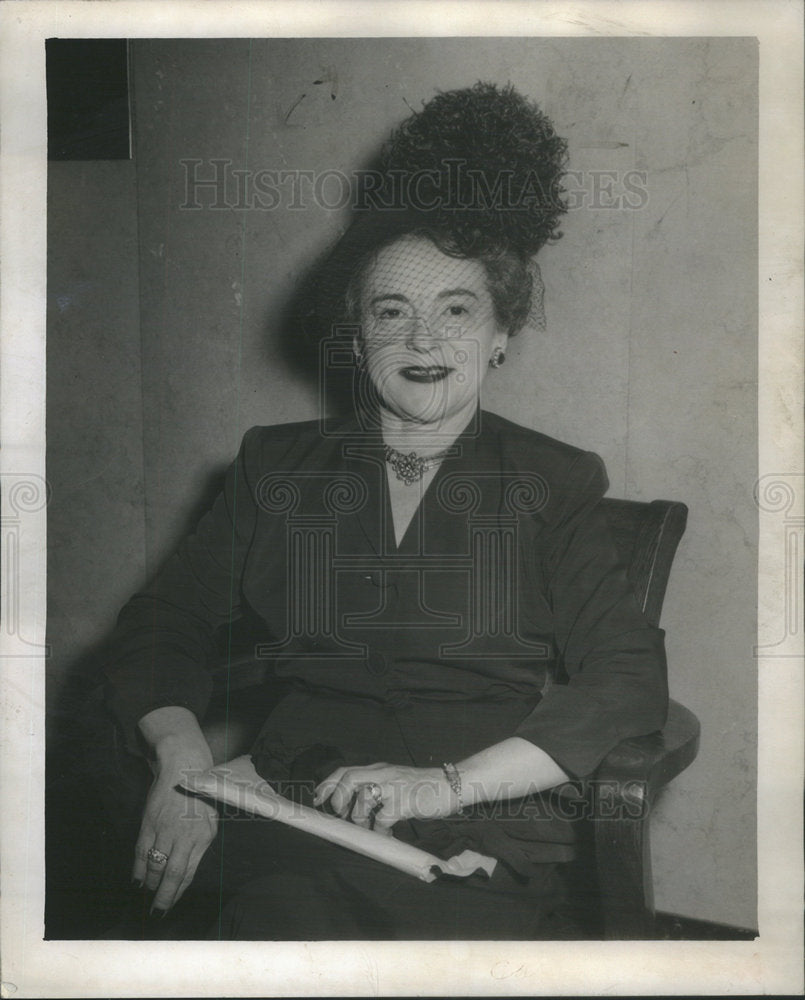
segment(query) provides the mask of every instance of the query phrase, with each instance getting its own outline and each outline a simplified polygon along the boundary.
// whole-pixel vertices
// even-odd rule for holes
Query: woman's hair
[[[566,163],[567,145],[538,106],[511,87],[479,82],[472,87],[438,94],[393,131],[381,152],[378,170],[372,172],[371,203],[356,208],[354,221],[328,262],[329,272],[318,289],[325,297],[338,286],[341,306],[334,309],[332,296],[327,309],[331,325],[359,322],[362,283],[380,251],[404,236],[423,236],[449,256],[480,261],[484,266],[498,324],[512,336],[524,326],[531,312],[535,253],[547,242],[560,238],[559,219],[566,210],[561,183]]]

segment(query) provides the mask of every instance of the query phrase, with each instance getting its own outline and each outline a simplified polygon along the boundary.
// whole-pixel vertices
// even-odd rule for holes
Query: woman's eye
[[[453,304],[449,306],[447,311],[450,316],[455,317],[461,316],[468,315],[469,311],[466,306],[457,304]]]
[[[384,307],[378,314],[378,319],[397,319],[402,317],[402,312],[399,308],[391,307]]]

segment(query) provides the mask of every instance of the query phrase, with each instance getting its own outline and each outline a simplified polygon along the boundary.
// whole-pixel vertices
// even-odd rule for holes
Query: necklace
[[[390,464],[396,475],[397,479],[410,486],[421,480],[425,472],[438,465],[441,460],[449,454],[449,448],[435,455],[424,458],[419,456],[413,451],[406,454],[386,444],[384,455],[386,461]]]

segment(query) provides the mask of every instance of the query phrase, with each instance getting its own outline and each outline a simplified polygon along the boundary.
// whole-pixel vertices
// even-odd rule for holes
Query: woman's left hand
[[[316,807],[329,799],[330,806],[337,815],[359,825],[389,834],[393,825],[403,819],[433,819],[448,816],[456,808],[455,796],[441,768],[416,768],[380,762],[360,767],[339,767],[316,787],[314,801]]]

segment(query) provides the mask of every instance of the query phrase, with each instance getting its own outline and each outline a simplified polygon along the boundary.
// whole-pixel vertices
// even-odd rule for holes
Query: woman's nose
[[[423,350],[428,348],[432,340],[432,334],[428,322],[422,317],[414,317],[411,322],[410,328],[406,340],[406,346],[415,350]]]

